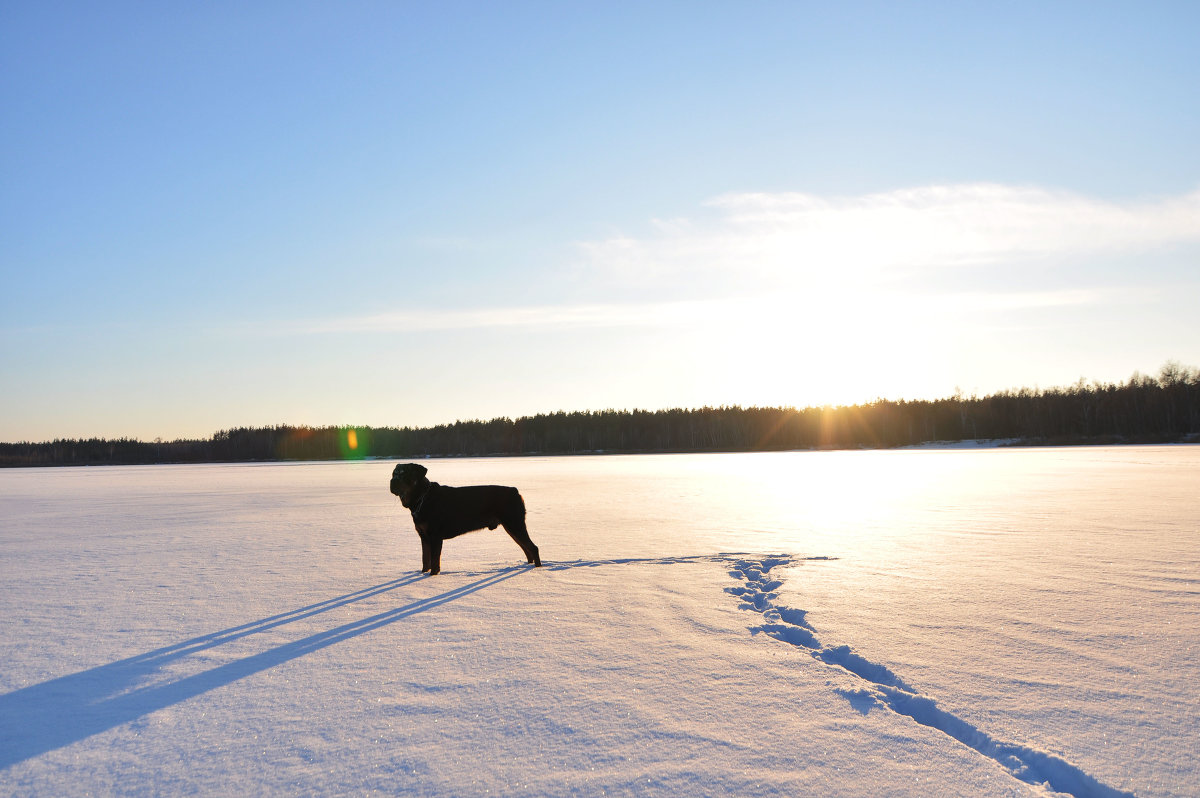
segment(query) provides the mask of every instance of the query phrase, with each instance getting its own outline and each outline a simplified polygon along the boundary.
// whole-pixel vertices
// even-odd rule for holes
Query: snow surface
[[[1196,795],[1200,777],[1200,446],[428,460],[431,477],[445,484],[504,483],[520,487],[546,567],[530,569],[503,532],[482,532],[447,543],[439,577],[418,576],[419,548],[407,513],[387,491],[391,462],[8,470],[0,480],[0,795],[255,794],[550,795]]]

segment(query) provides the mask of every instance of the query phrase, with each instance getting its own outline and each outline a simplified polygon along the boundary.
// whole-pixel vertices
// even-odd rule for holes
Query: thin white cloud
[[[654,233],[640,237],[619,236],[580,245],[592,268],[633,281],[677,280],[680,276],[730,275],[784,278],[793,274],[820,286],[821,276],[836,270],[849,270],[860,276],[879,275],[894,268],[1000,264],[1044,258],[1072,258],[1100,253],[1111,255],[1200,241],[1200,191],[1153,201],[1113,202],[1060,191],[993,184],[969,184],[925,187],[852,197],[826,198],[804,193],[743,193],[720,196],[706,204],[716,214],[711,218],[656,221]]]
[[[683,328],[696,325],[711,325],[716,320],[753,329],[761,319],[795,317],[795,322],[807,326],[831,325],[842,317],[853,319],[844,309],[816,307],[798,312],[793,299],[765,295],[756,297],[729,297],[707,300],[619,304],[597,304],[457,310],[415,310],[304,321],[289,324],[257,327],[257,331],[293,335],[407,333],[510,328],[553,330],[616,328]],[[989,293],[952,293],[934,297],[915,294],[891,295],[892,312],[902,313],[951,306],[978,311],[1003,311],[1050,308],[1112,302],[1131,298],[1111,291],[1080,289],[1057,291]],[[887,313],[879,297],[863,297],[857,312]]]
[[[1153,298],[1153,293],[1142,290],[1136,292],[1095,289],[1071,289],[1055,291],[954,293],[936,297],[937,302],[950,301],[973,312],[1064,308],[1103,304],[1107,305],[1140,302]]]
[[[633,304],[596,304],[456,310],[412,310],[300,322],[275,328],[276,332],[291,334],[367,333],[399,333],[497,328],[536,328],[553,329],[675,326],[710,318],[721,303],[715,301],[699,300]]]

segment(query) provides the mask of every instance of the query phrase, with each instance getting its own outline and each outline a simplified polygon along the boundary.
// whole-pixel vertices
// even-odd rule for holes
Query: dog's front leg
[[[420,535],[422,547],[422,573],[430,571],[432,566],[431,559],[431,544],[429,539],[424,535]]]
[[[429,571],[431,575],[437,575],[440,571],[440,560],[443,541],[441,538],[435,538],[430,541],[430,566]]]

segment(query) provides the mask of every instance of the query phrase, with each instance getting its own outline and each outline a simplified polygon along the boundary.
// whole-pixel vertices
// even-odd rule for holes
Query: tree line
[[[1125,443],[1200,440],[1200,370],[1170,362],[1154,377],[1136,373],[1124,384],[1078,383],[1069,387],[1007,391],[983,397],[961,395],[935,400],[879,400],[863,405],[803,408],[722,406],[691,409],[560,412],[523,417],[462,421],[429,427],[311,427],[286,425],[223,430],[206,439],[145,442],[131,439],[66,439],[37,443],[0,443],[0,466],[26,466],[226,462],[542,454],[758,451],[835,448],[884,448],[975,439],[1005,439],[1025,444]]]

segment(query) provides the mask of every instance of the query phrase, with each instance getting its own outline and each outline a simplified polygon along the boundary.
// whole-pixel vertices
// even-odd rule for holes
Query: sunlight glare
[[[805,294],[735,305],[719,335],[708,333],[701,353],[708,367],[696,364],[697,379],[709,383],[703,387],[708,395],[730,397],[729,401],[746,405],[795,407],[866,403],[878,398],[918,398],[928,392],[928,385],[944,382],[944,364],[931,354],[941,350],[933,344],[933,323],[926,315],[908,308],[903,299],[830,284],[827,294]]]

